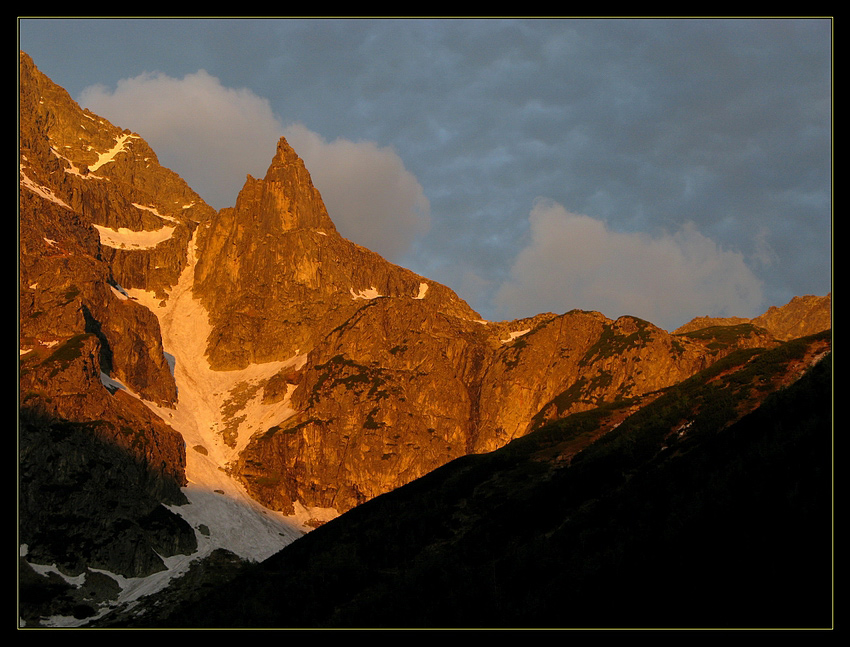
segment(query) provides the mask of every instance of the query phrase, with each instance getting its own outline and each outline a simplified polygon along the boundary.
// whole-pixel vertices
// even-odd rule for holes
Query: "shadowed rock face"
[[[179,554],[188,555],[196,551],[197,543],[193,528],[179,516],[161,504],[184,504],[178,476],[160,468],[171,460],[179,465],[182,443],[178,437],[169,445],[168,439],[158,448],[149,448],[140,456],[137,444],[146,444],[155,422],[150,420],[148,430],[136,425],[132,428],[103,419],[89,422],[69,422],[28,406],[22,411],[20,431],[20,534],[22,543],[28,547],[27,557],[35,563],[58,565],[64,572],[75,575],[92,568],[99,568],[128,577],[142,577],[165,570],[163,558]],[[122,423],[132,422],[124,417]]]

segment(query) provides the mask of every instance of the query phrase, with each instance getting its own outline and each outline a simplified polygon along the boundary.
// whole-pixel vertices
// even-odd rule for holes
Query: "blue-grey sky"
[[[645,318],[669,330],[696,316],[754,316],[797,295],[831,292],[832,21],[828,19],[19,19],[20,46],[41,70],[83,106],[148,140],[163,164],[175,170],[214,207],[232,206],[247,174],[262,178],[282,134],[304,159],[337,227],[345,236],[406,267],[452,287],[487,319],[506,319],[578,308]]]

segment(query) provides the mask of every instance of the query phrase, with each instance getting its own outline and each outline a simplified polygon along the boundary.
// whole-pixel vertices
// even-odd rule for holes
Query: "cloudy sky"
[[[754,316],[797,295],[831,292],[832,21],[828,19],[648,19],[405,19],[109,20],[20,18],[19,46],[80,104],[147,139],[160,158],[215,208],[233,205],[247,174],[262,178],[282,135],[305,161],[340,233],[397,263],[452,287],[487,319],[508,319],[576,308],[639,316],[670,330],[697,316]]]

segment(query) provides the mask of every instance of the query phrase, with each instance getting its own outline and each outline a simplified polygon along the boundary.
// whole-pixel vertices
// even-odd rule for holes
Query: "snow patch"
[[[36,345],[47,348],[51,348],[56,346],[60,343],[59,340],[39,340],[35,342]],[[23,355],[30,352],[36,348],[33,347],[31,348],[19,348],[19,356]]]
[[[129,289],[130,296],[153,311],[160,321],[163,345],[178,388],[178,402],[175,408],[159,407],[149,402],[144,403],[182,435],[186,444],[186,474],[189,485],[184,490],[191,504],[172,508],[195,526],[203,522],[209,532],[198,538],[204,552],[223,546],[245,559],[263,560],[309,530],[306,524],[310,517],[304,513],[288,516],[265,508],[250,498],[242,485],[228,474],[227,470],[255,433],[265,431],[294,414],[289,398],[293,385],[283,400],[270,404],[262,403],[263,384],[282,370],[297,370],[306,363],[306,354],[299,354],[287,360],[251,365],[242,370],[216,371],[211,369],[206,356],[207,338],[212,328],[206,310],[192,292],[196,251],[194,238],[189,244],[189,262],[165,301],[161,302],[153,293]],[[227,406],[238,394],[241,398],[235,415]],[[228,427],[235,435],[229,444],[219,431]]]
[[[109,375],[101,371],[100,376],[100,382],[112,393],[118,390],[122,390],[134,395],[122,382],[109,376]]]
[[[367,290],[362,290],[356,293],[355,293],[353,288],[350,288],[350,292],[354,300],[360,299],[364,299],[369,300],[381,297],[383,296],[377,290],[374,286]]]
[[[683,436],[692,425],[694,421],[690,420],[692,421],[687,421],[680,425],[678,428],[674,429],[674,433],[676,433],[679,437]]]
[[[85,580],[85,574],[81,574],[76,576],[70,576],[64,573],[54,564],[47,565],[31,563],[28,562],[35,572],[43,576],[47,576],[50,574],[55,574],[62,578],[67,583],[72,586],[78,587],[84,584]],[[28,550],[27,544],[22,544],[20,548],[20,557],[26,557]]]
[[[83,179],[102,179],[95,176],[91,176],[86,172],[81,171],[70,159],[62,155],[55,149],[51,148],[51,153],[59,159],[67,163],[68,167],[64,168],[64,172],[71,175],[75,175]],[[70,146],[66,146],[66,148],[70,148]]]
[[[418,295],[414,299],[424,299],[429,287],[428,283],[422,282],[419,286],[419,290]]]
[[[298,370],[307,362],[307,356],[303,352],[285,361],[254,365],[236,371],[212,371],[206,357],[206,344],[211,328],[206,310],[192,293],[196,251],[194,237],[188,246],[189,262],[177,282],[163,301],[152,293],[137,289],[126,290],[126,295],[152,310],[159,319],[165,356],[173,373],[178,390],[178,402],[174,408],[160,407],[151,402],[141,401],[183,436],[186,447],[186,474],[188,485],[182,489],[190,503],[166,507],[186,520],[195,530],[199,550],[192,554],[162,558],[167,570],[142,578],[127,578],[104,571],[97,571],[112,577],[122,589],[116,604],[128,604],[165,588],[171,579],[185,573],[194,561],[205,557],[218,548],[224,548],[249,561],[265,560],[310,530],[310,520],[327,521],[339,515],[334,509],[308,509],[296,502],[294,514],[288,516],[264,507],[249,496],[241,483],[229,474],[229,468],[255,432],[266,430],[293,415],[289,397],[296,386],[289,384],[286,398],[270,405],[262,402],[263,384],[283,369]],[[232,420],[227,406],[234,394],[242,394],[236,414],[239,418],[235,444],[227,444],[219,431]],[[64,617],[54,617],[43,621],[45,625],[59,627],[82,626],[91,621]],[[138,398],[120,381],[101,373],[101,382],[112,392],[119,388]]]
[[[509,334],[509,338],[501,340],[502,343],[508,343],[523,335],[527,334],[532,329],[524,329],[526,330],[511,332]]]
[[[139,209],[148,211],[160,218],[174,222],[178,222],[176,218],[159,213],[157,209],[153,206],[149,206],[136,203],[132,203],[134,207]]]
[[[93,225],[99,233],[101,244],[118,249],[146,249],[153,248],[173,235],[175,228],[168,225],[154,231],[136,231],[122,227],[116,230],[99,225]]]
[[[100,153],[97,161],[88,167],[89,172],[95,172],[104,165],[113,161],[118,153],[124,152],[128,151],[125,145],[128,140],[132,138],[139,138],[138,135],[125,134],[116,137],[116,144],[108,151]]]
[[[110,288],[114,295],[118,297],[120,301],[121,300],[128,300],[130,297],[124,289],[119,286],[115,286],[110,284]]]
[[[164,356],[169,367],[172,378],[175,374],[175,369],[176,361],[175,356],[171,354],[163,351]]]
[[[42,185],[38,184],[28,177],[21,167],[20,174],[20,185],[25,188],[50,201],[60,205],[69,209],[72,209],[69,205],[55,195],[52,189]]]

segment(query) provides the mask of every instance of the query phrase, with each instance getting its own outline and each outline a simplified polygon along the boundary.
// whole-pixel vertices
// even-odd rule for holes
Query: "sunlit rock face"
[[[21,53],[20,80],[20,291],[22,351],[46,342],[52,343],[81,332],[94,332],[103,343],[102,362],[104,371],[147,399],[162,404],[176,402],[175,384],[163,352],[155,314],[126,297],[126,290],[137,287],[164,295],[186,265],[188,241],[195,226],[214,212],[176,174],[160,166],[153,152],[140,136],[118,128],[78,106],[65,92],[40,73],[29,58]]]
[[[478,316],[449,289],[385,261],[382,257],[339,236],[305,167],[287,142],[282,138],[264,180],[248,177],[234,208],[223,209],[199,231],[197,267],[194,290],[209,313],[213,329],[207,346],[211,366],[223,370],[241,368],[253,363],[281,360],[310,350],[366,303],[377,298],[416,299],[422,291],[446,313],[474,318]]]
[[[549,421],[604,404],[631,398],[675,384],[739,347],[776,344],[760,330],[745,330],[723,346],[709,349],[713,339],[678,338],[644,321],[628,317],[613,321],[595,312],[571,312],[560,316],[548,315],[517,322],[487,323],[444,315],[412,300],[381,298],[363,306],[310,353],[303,368],[292,376],[291,404],[296,413],[253,438],[239,459],[237,470],[251,492],[271,506],[289,510],[295,501],[345,510],[410,481],[461,455],[491,451]]]

